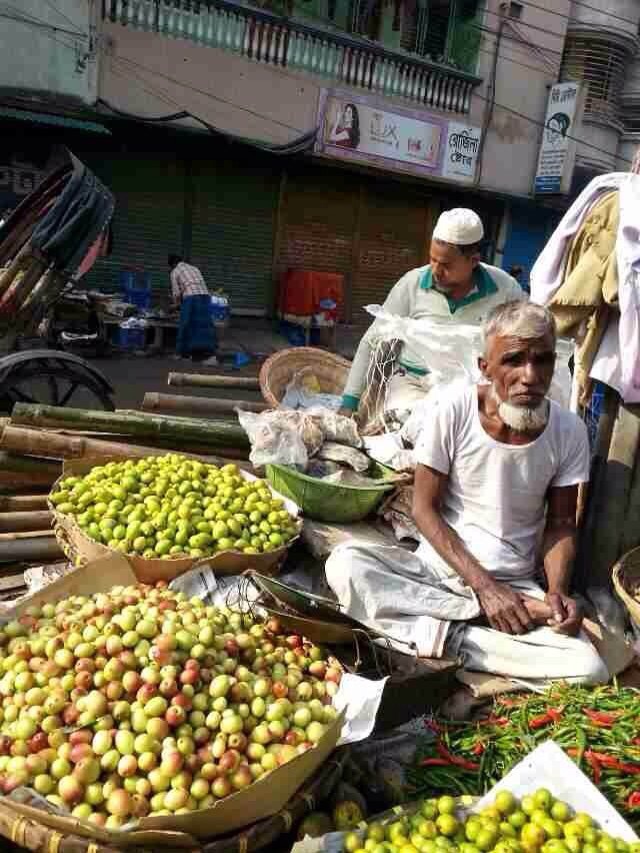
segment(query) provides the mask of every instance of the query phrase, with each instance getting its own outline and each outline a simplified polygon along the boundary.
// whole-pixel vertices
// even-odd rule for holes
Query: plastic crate
[[[118,327],[118,334],[117,338],[119,347],[125,350],[144,350],[146,341],[146,328],[126,328]]]
[[[125,291],[125,297],[126,301],[141,310],[148,310],[151,306],[152,296],[151,292],[135,288],[130,290]]]
[[[142,310],[148,309],[151,305],[152,293],[151,274],[147,272],[128,270],[122,270],[119,277],[121,290],[126,301],[131,304]]]

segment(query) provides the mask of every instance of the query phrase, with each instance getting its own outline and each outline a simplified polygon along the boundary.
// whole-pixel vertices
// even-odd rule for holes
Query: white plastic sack
[[[301,412],[279,409],[257,414],[236,409],[240,424],[247,434],[251,445],[250,461],[257,469],[269,464],[279,464],[295,466],[305,471],[309,459],[323,443],[323,432],[309,416]]]
[[[380,305],[368,305],[365,310],[375,318],[376,326],[369,339],[374,344],[398,340],[408,345],[414,354],[418,355],[422,363],[419,366],[433,374],[435,383],[447,382],[462,376],[473,382],[478,381],[480,374],[477,364],[477,359],[481,349],[481,327],[476,325],[451,323],[431,318],[414,318],[398,316],[385,311]]]

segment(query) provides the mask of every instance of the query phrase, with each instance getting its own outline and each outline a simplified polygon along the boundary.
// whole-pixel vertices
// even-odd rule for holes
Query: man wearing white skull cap
[[[456,208],[443,212],[437,221],[430,244],[430,263],[426,266],[409,271],[393,287],[382,306],[385,313],[414,319],[427,318],[443,323],[479,325],[495,306],[527,297],[516,281],[504,271],[480,261],[480,245],[485,233],[480,217],[472,209]],[[399,420],[404,420],[416,403],[423,399],[429,389],[426,369],[419,355],[405,342],[398,353],[392,377],[387,388],[386,409],[395,413]],[[374,351],[374,341],[379,330],[376,320],[359,343],[344,391],[341,413],[348,414],[356,411],[365,388],[367,375]]]

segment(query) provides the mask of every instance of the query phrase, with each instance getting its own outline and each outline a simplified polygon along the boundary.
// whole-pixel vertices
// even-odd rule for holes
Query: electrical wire
[[[618,20],[631,25],[634,29],[638,27],[639,20],[634,21],[625,17],[592,5],[582,0],[571,0],[572,6],[579,6],[599,13],[613,19]],[[574,23],[584,23],[570,15],[532,3],[531,0],[518,0],[525,7],[530,7],[567,20],[569,24]]]
[[[116,61],[120,63],[126,63],[138,68],[142,71],[164,78],[169,82],[185,89],[222,103],[235,109],[241,110],[255,117],[294,131],[297,133],[303,132],[300,129],[255,111],[249,108],[239,105],[220,96],[186,83],[182,81],[156,69],[150,68],[127,57],[116,57]]]
[[[72,27],[76,28],[76,24],[61,10],[55,6],[52,0],[43,0],[47,6],[64,20]],[[81,31],[83,35],[88,35]]]
[[[558,32],[536,24],[530,23],[521,19],[513,18],[487,8],[483,10],[484,14],[495,16],[499,19],[503,19],[513,24],[518,24],[521,26],[549,35],[558,39],[563,42],[567,34]]]
[[[190,111],[184,110],[164,116],[148,117],[133,114],[115,107],[103,98],[98,101],[112,112],[123,118],[153,124],[165,123],[190,118],[198,122],[211,133],[230,141],[234,141],[254,147],[276,155],[292,155],[309,150],[315,144],[318,128],[306,132],[289,142],[282,144],[268,143],[223,131]],[[174,106],[180,106],[178,102],[159,90],[154,91],[154,87],[146,81],[140,81],[140,77],[135,77],[139,82],[146,82],[145,90],[149,94],[154,94]],[[127,79],[131,79],[131,71],[128,75],[119,74]],[[299,133],[298,129],[290,128]]]
[[[19,9],[10,5],[6,5],[4,9],[0,9],[0,17],[20,23],[22,23],[37,27],[56,32],[81,38],[88,38],[88,35],[76,29],[70,30],[56,26],[44,20],[25,13]]]
[[[477,156],[477,160],[476,173],[474,177],[474,185],[479,185],[482,177],[483,159],[486,141],[493,117],[496,100],[497,74],[500,55],[500,48],[504,27],[506,23],[504,17],[500,22],[493,53],[493,58],[489,82],[489,95],[486,101],[485,115],[483,121]]]
[[[531,2],[531,0],[518,0],[522,6],[541,11],[547,14],[556,16],[567,21],[567,25],[576,24],[581,25],[585,24],[577,18],[555,10],[547,8]],[[640,22],[640,15],[638,20],[634,21],[619,15],[603,10],[579,0],[572,0],[572,4],[594,11],[613,19],[619,20],[631,26],[636,31]],[[530,23],[520,18],[515,18],[507,17],[508,20],[515,24],[537,30],[546,34],[557,37],[563,40],[566,38],[566,33],[560,33],[538,25]],[[500,17],[501,13],[487,8],[483,10],[485,14]],[[597,25],[591,25],[587,24],[587,26],[591,26],[597,29]]]

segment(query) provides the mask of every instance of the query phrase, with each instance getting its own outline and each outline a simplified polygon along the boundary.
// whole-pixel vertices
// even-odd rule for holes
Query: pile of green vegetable
[[[511,768],[543,741],[552,739],[570,756],[635,829],[640,829],[640,693],[637,689],[620,687],[616,684],[594,688],[554,684],[544,695],[499,696],[488,717],[472,722],[457,723],[433,718],[426,724],[430,732],[420,744],[414,766],[409,769],[407,776],[414,796],[426,796],[446,793],[454,795],[482,795],[500,781]]]

